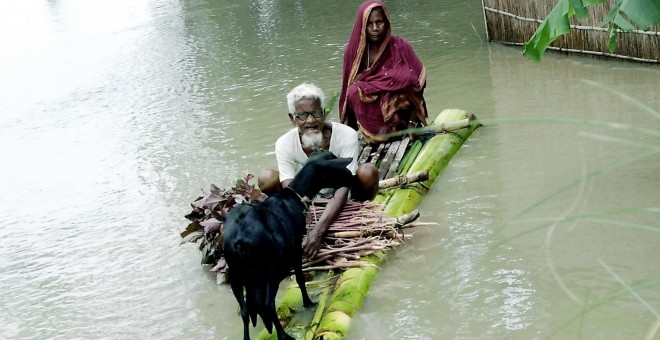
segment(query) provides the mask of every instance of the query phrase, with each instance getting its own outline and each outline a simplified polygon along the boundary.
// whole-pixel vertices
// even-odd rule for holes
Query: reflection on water
[[[289,89],[302,81],[314,81],[330,95],[339,89],[342,50],[353,24],[356,7],[338,2],[220,1],[30,1],[8,1],[0,5],[0,29],[5,32],[0,57],[1,99],[0,147],[4,159],[1,171],[0,288],[3,297],[1,338],[42,339],[96,338],[233,339],[241,336],[242,328],[229,287],[215,285],[194,247],[178,245],[188,204],[212,183],[226,187],[243,174],[274,166],[274,140],[290,127],[283,98]],[[465,108],[486,123],[467,141],[419,207],[424,220],[439,223],[415,231],[413,240],[391,253],[347,339],[530,338],[642,338],[656,333],[660,296],[656,261],[660,254],[658,227],[660,176],[660,72],[658,68],[550,54],[539,65],[524,60],[516,49],[483,43],[483,18],[478,4],[438,4],[403,1],[390,4],[395,33],[410,39],[428,70],[427,100],[433,116],[444,108]]]

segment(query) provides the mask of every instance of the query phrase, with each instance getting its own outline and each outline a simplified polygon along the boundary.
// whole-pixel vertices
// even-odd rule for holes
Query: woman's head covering
[[[349,39],[349,43],[345,51],[345,55],[359,56],[359,58],[354,58],[351,70],[357,73],[362,57],[367,46],[366,28],[369,17],[373,9],[379,8],[383,11],[386,22],[386,31],[385,36],[381,44],[381,50],[388,44],[392,34],[391,31],[391,22],[388,10],[382,2],[375,0],[369,0],[362,3],[357,12],[353,30]],[[350,76],[354,77],[355,73]]]
[[[357,11],[353,29],[348,41],[344,54],[342,81],[342,88],[339,105],[339,111],[340,121],[345,122],[346,91],[350,81],[356,77],[366,46],[366,27],[369,16],[372,10],[377,7],[382,9],[387,23],[387,27],[385,36],[381,44],[381,48],[387,45],[391,37],[391,22],[388,10],[383,2],[376,0],[367,0],[360,5]]]

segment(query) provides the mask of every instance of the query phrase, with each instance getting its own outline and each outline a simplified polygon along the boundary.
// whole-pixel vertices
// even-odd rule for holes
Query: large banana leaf
[[[588,7],[597,4],[602,4],[606,0],[559,0],[552,10],[530,39],[525,43],[523,55],[538,62],[549,45],[560,36],[570,33],[570,18],[576,15],[581,21],[588,15]],[[618,0],[602,23],[601,27],[609,26],[609,48],[611,53],[616,52],[616,33],[618,29],[625,31],[631,31],[635,29],[645,30],[660,23],[660,0]]]

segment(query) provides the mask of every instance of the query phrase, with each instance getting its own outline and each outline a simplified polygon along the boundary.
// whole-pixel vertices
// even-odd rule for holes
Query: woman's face
[[[374,8],[371,12],[367,21],[366,34],[367,37],[370,42],[381,42],[385,37],[387,29],[387,22],[384,15],[383,11],[379,8]]]

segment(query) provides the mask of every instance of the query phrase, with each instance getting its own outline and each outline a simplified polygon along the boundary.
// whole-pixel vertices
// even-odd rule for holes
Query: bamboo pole
[[[465,115],[466,119],[460,119],[462,120],[441,122],[437,124],[433,124],[425,127],[419,128],[414,128],[402,130],[389,134],[389,136],[395,136],[415,134],[420,134],[431,133],[438,134],[451,132],[462,129],[468,128],[473,125],[476,118],[474,115],[466,113]]]
[[[640,62],[660,64],[660,60],[654,59],[648,59],[617,54],[610,53],[586,50],[580,50],[560,47],[548,46],[547,49],[563,52],[570,53],[577,53],[593,55],[605,57],[609,57]],[[499,41],[494,41],[494,42],[506,45],[519,46],[523,46],[524,43],[511,42]]]
[[[486,12],[485,14],[486,8],[486,7],[484,3],[484,0],[482,0],[482,3],[483,11],[482,11],[484,23],[484,27],[488,27],[488,23],[486,17]],[[489,34],[487,28],[486,31],[486,40],[489,41],[490,41],[490,39]]]

